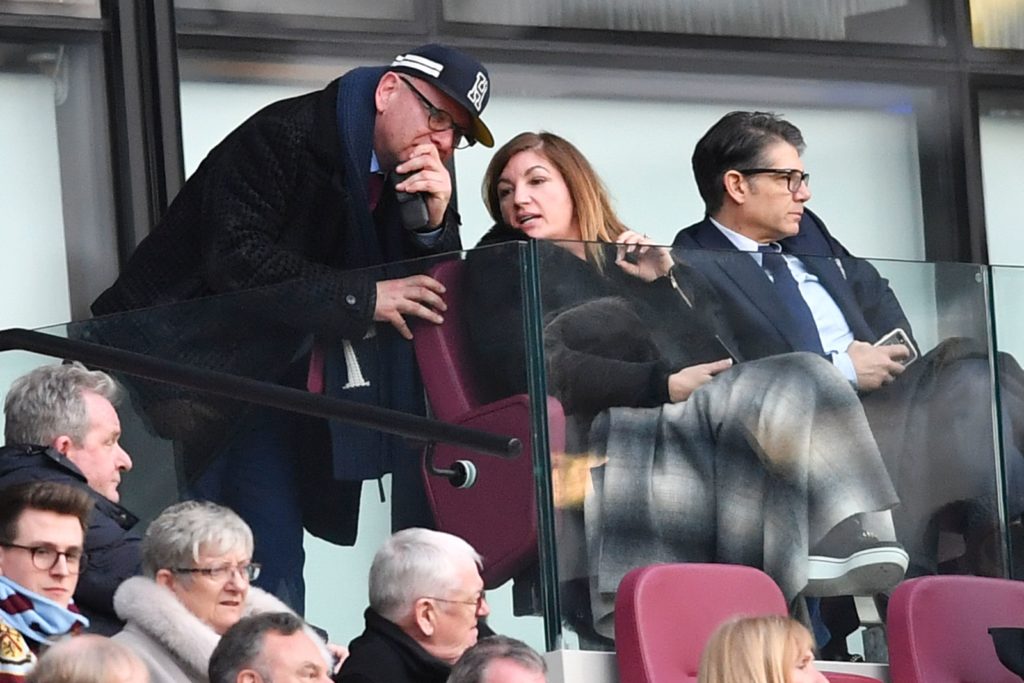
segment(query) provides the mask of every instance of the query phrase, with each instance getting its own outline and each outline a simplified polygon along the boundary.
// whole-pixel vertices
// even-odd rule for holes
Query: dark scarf
[[[371,159],[376,111],[374,97],[378,81],[388,69],[381,67],[361,67],[348,72],[339,80],[336,113],[340,145],[342,183],[351,200],[347,213],[350,224],[343,228],[357,232],[359,253],[348,255],[355,268],[387,263],[367,275],[376,279],[397,278],[412,274],[404,268],[388,263],[413,256],[407,245],[408,238],[398,224],[393,192],[385,188],[377,209],[372,216],[368,207],[367,184]],[[354,375],[352,359],[347,362],[340,346],[331,348],[326,356],[325,377],[328,395],[420,415],[426,414],[423,393],[411,343],[403,339],[389,324],[377,324],[374,337],[349,341],[360,371]],[[396,458],[414,458],[416,454],[401,438],[331,420],[330,425],[334,456],[334,477],[340,480],[361,480],[378,478],[392,470]]]

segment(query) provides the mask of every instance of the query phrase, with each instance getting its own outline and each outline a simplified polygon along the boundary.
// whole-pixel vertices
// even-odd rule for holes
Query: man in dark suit
[[[909,322],[886,280],[869,264],[854,257],[830,235],[821,221],[803,206],[811,197],[800,156],[805,143],[796,127],[769,114],[735,112],[724,117],[698,143],[693,162],[699,188],[707,206],[706,219],[678,233],[674,246],[690,249],[755,252],[752,257],[738,258],[731,254],[696,259],[702,271],[722,294],[730,321],[735,324],[742,356],[751,359],[798,350],[826,353],[860,391],[871,391],[893,381],[905,368],[898,361],[910,353],[900,345],[872,347],[881,336],[898,327],[911,333]],[[763,256],[757,252],[763,245],[783,254],[795,277],[802,297],[826,310],[811,310],[817,327],[831,326],[816,346],[800,338],[799,325],[761,263]]]
[[[946,341],[919,363],[906,367],[902,362],[915,352],[911,327],[893,291],[872,265],[854,257],[830,234],[820,219],[804,207],[811,195],[801,157],[805,144],[798,128],[774,115],[760,112],[732,112],[721,119],[698,142],[692,160],[696,180],[707,210],[704,220],[679,232],[674,243],[677,256],[699,269],[719,292],[729,322],[737,332],[738,354],[748,360],[794,351],[810,351],[828,357],[858,391],[902,503],[893,513],[898,538],[911,554],[910,575],[937,572],[937,537],[944,513],[956,505],[975,506],[961,515],[975,518],[984,538],[994,529],[995,472],[993,450],[988,351],[952,349]],[[872,345],[896,328],[904,331],[907,344]],[[983,573],[981,559],[968,569]]]

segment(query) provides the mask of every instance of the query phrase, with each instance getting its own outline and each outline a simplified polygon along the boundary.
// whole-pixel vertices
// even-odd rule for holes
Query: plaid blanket
[[[761,568],[778,583],[791,604],[806,584],[808,551],[836,524],[856,513],[885,510],[899,502],[856,395],[839,371],[822,358],[806,353],[794,353],[737,365],[700,388],[685,402],[652,408],[611,408],[598,415],[591,427],[588,446],[592,457],[608,457],[605,465],[594,470],[594,490],[584,503],[594,619],[600,631],[609,632],[615,592],[624,574],[635,567],[657,562],[712,562],[742,564]]]

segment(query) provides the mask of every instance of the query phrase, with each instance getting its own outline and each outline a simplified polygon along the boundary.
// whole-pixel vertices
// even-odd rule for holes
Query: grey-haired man
[[[341,683],[445,683],[453,665],[467,649],[477,642],[481,620],[490,613],[484,592],[484,583],[479,573],[481,558],[466,541],[450,534],[418,528],[410,528],[393,534],[377,552],[371,566],[369,578],[369,607],[365,612],[366,630],[350,644],[350,655],[343,665],[337,680]]]
[[[118,487],[123,473],[131,469],[133,461],[119,444],[121,426],[115,406],[121,393],[111,376],[99,371],[91,371],[77,363],[38,367],[14,381],[7,394],[4,405],[6,445],[0,451],[0,487],[33,481],[53,481],[84,490],[89,493],[93,506],[85,536],[85,551],[90,559],[89,570],[79,578],[74,597],[78,609],[90,619],[90,631],[110,636],[124,626],[113,611],[113,593],[122,581],[138,572],[140,561],[140,537],[131,531],[138,519],[120,505]]]

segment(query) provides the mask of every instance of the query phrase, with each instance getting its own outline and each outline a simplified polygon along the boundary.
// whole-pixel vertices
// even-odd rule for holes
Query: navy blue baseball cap
[[[480,117],[489,100],[490,88],[488,72],[482,64],[467,54],[454,48],[438,44],[428,44],[397,56],[390,66],[389,70],[410,75],[429,82],[451,98],[471,115],[471,128],[469,133],[475,140],[487,147],[494,147],[493,136]]]

